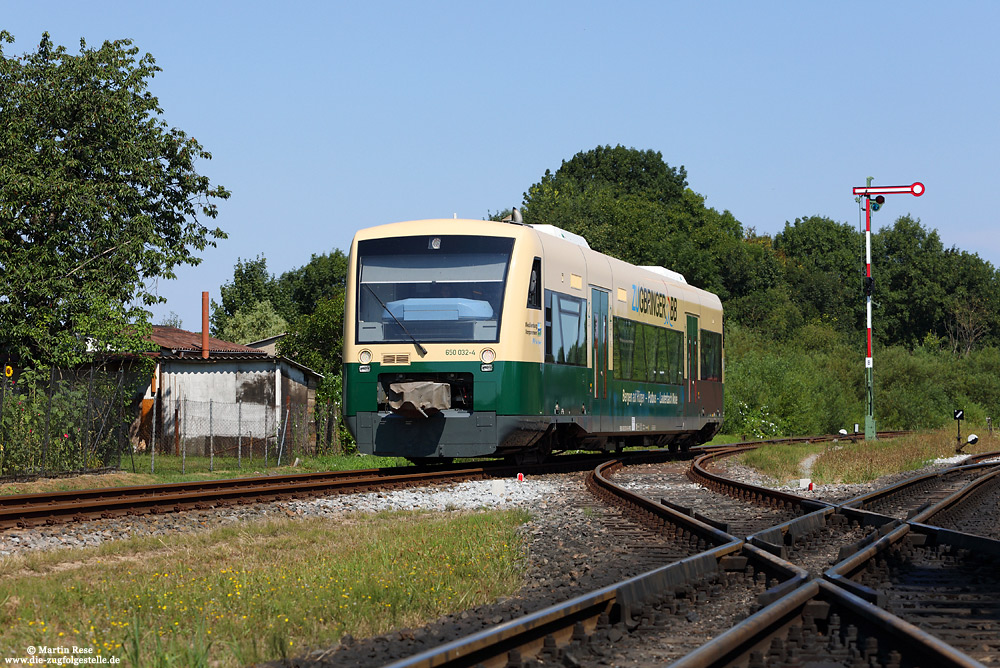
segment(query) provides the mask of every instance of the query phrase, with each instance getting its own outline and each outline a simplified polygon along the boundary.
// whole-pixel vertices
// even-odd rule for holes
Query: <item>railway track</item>
[[[1000,541],[1000,523],[996,520],[1000,514],[1000,471],[983,476],[965,488],[933,505],[913,517],[911,521],[951,529],[955,531],[974,535]]]
[[[1000,656],[1000,542],[909,524],[902,524],[870,546],[830,570],[825,577],[839,586],[920,628],[981,663],[995,663]]]
[[[539,475],[550,473],[588,470],[607,457],[601,454],[565,455],[543,463],[488,462],[484,463],[277,475],[165,484],[0,496],[0,528],[28,528],[42,524],[50,525],[74,521],[211,508],[226,505],[273,501],[322,495],[352,493],[457,482],[465,480],[514,477],[519,473]],[[671,454],[664,450],[630,452],[621,456],[631,462],[656,462],[689,458],[694,454]],[[728,451],[731,446],[698,448],[698,453]],[[798,442],[806,439],[779,439],[773,442]]]
[[[684,666],[733,665],[801,665],[802,660],[833,666],[976,665],[973,643],[962,641],[966,619],[938,638],[932,621],[925,630],[875,605],[888,599],[839,586],[846,578],[826,570],[852,553],[866,553],[909,526],[899,519],[856,508],[816,502],[782,492],[723,480],[718,474],[706,473],[706,463],[714,454],[696,459],[690,474],[733,496],[762,507],[789,510],[796,517],[742,539],[725,533],[691,509],[655,502],[626,488],[638,486],[620,474],[624,463],[614,461],[597,468],[587,484],[595,495],[647,528],[707,547],[702,553],[602,590],[599,604],[584,597],[537,612],[529,619],[517,620],[392,664],[395,668],[422,666],[504,665],[508,666],[599,665],[629,663],[629,652],[637,645],[648,659],[651,646],[672,650],[655,656]],[[715,629],[692,625],[701,609],[728,606],[736,615]],[[938,477],[949,482],[970,479],[971,467],[962,472]],[[975,603],[992,620],[1000,620],[985,603],[989,596]],[[993,660],[1000,656],[996,647],[988,642],[982,656]],[[687,658],[681,658],[693,644],[701,646]],[[703,643],[702,631],[719,639]],[[610,479],[616,474],[627,481],[619,485]],[[955,559],[950,547],[942,558]]]
[[[806,573],[682,512],[630,492],[613,480],[623,464],[616,460],[597,467],[587,478],[587,487],[598,498],[650,532],[670,538],[675,544],[691,546],[691,555],[629,579],[411,657],[390,665],[396,666],[454,666],[609,665],[617,665],[614,655],[636,644],[670,644],[677,656],[700,645],[712,626],[701,625],[701,635],[688,633],[690,622],[703,616],[707,605],[728,611],[717,631],[728,628],[734,620],[751,614],[759,605],[759,597],[775,596],[784,588],[793,588],[807,577]]]
[[[387,469],[381,470],[306,474],[207,481],[6,496],[0,497],[0,528],[29,528],[36,525],[154,513],[175,512],[233,504],[272,501],[322,494],[349,493],[379,489],[430,484],[480,478],[486,475],[482,469],[465,469],[407,474]]]
[[[536,475],[589,469],[604,458],[592,455],[562,457],[552,463],[516,465],[499,462],[461,465],[410,467],[262,476],[177,483],[0,496],[0,528],[20,528],[125,516],[198,510],[229,505],[276,501],[317,496],[366,492],[495,478],[513,478],[519,473]],[[636,453],[636,458],[651,459],[675,457],[665,452]]]
[[[728,480],[712,469],[712,461],[739,448],[727,448],[701,453],[689,467],[681,467],[667,453],[652,451],[602,464],[586,477],[596,505],[613,508],[609,541],[630,556],[634,574],[566,600],[564,590],[541,591],[538,607],[526,606],[524,616],[487,618],[461,638],[397,662],[395,666],[484,665],[621,665],[633,654],[681,665],[770,665],[774,662],[825,661],[830,665],[930,665],[977,665],[968,656],[998,660],[1000,645],[983,637],[1000,628],[1000,611],[988,602],[1000,592],[989,580],[988,596],[970,599],[968,616],[941,612],[962,607],[950,598],[971,585],[954,574],[987,569],[1000,572],[992,561],[947,569],[953,573],[940,585],[906,581],[884,564],[914,558],[901,547],[897,558],[887,545],[900,531],[915,532],[904,546],[924,548],[920,570],[958,563],[991,541],[920,524],[935,521],[933,513],[956,513],[964,497],[954,489],[989,472],[989,465],[964,466],[836,505]],[[23,526],[91,517],[164,512],[217,505],[515,476],[517,472],[538,474],[554,470],[549,466],[488,465],[279,476],[235,481],[218,481],[0,498],[0,527]],[[868,565],[841,572],[826,569],[836,562],[840,567],[854,554],[880,554]],[[939,608],[906,605],[922,598],[921,585],[938,593]],[[565,471],[592,469],[594,459],[570,458],[558,465]],[[753,508],[751,520],[733,519],[738,508]],[[966,640],[962,630],[977,623],[987,626]],[[876,606],[880,603],[901,616],[909,610],[911,624]],[[980,483],[978,494],[989,495],[996,485]],[[958,617],[955,628],[944,628],[942,618]],[[700,481],[701,488],[693,488],[684,476]],[[600,579],[592,576],[576,584],[584,586]],[[676,489],[688,489],[692,496],[676,495]],[[928,504],[928,489],[940,503]],[[338,665],[303,661],[296,665]]]
[[[909,519],[964,488],[998,465],[994,463],[980,463],[947,469],[941,472],[926,474],[902,481],[892,486],[850,499],[841,505],[857,508],[899,519]]]

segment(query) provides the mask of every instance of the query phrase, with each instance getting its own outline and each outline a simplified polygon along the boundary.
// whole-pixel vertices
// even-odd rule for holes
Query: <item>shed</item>
[[[157,452],[224,455],[262,451],[266,447],[287,443],[286,453],[315,442],[314,414],[316,389],[322,375],[292,360],[261,349],[208,337],[208,356],[203,355],[202,334],[165,326],[154,326],[150,338],[160,349],[154,353],[156,369],[143,399],[137,442],[152,443],[155,414]]]

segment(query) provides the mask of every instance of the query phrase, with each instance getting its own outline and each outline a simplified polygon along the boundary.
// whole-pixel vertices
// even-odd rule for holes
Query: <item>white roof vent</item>
[[[641,266],[640,268],[660,275],[685,284],[687,283],[685,277],[680,273],[658,266]]]
[[[585,248],[590,249],[589,244],[584,237],[567,231],[552,225],[544,224],[534,224],[529,226],[540,232],[563,239]]]

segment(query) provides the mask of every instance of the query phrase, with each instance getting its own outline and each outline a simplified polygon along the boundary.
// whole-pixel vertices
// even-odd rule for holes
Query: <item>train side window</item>
[[[683,334],[676,330],[670,330],[644,323],[639,323],[619,317],[614,319],[614,377],[618,379],[667,384],[683,384]]]
[[[702,340],[701,351],[701,380],[722,381],[722,334],[706,330],[702,330],[701,335]]]
[[[684,383],[684,336],[682,332],[675,330],[666,330],[667,342],[667,354],[668,364],[667,375],[669,383],[680,384]]]
[[[546,344],[545,361],[551,363],[583,366],[587,366],[587,304],[586,300],[556,292],[545,291],[545,346]]]
[[[533,262],[529,282],[529,286],[527,298],[527,307],[534,309],[541,309],[541,296],[542,292],[541,281],[541,259],[536,257]]]

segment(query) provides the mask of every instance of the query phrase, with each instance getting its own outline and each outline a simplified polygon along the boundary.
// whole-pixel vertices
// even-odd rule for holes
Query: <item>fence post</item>
[[[242,441],[242,400],[238,400],[238,469],[241,469],[242,465],[242,447],[241,449]]]
[[[329,401],[327,402],[326,419],[326,424],[324,432],[324,454],[331,454],[331,449],[334,445],[335,431],[334,415],[335,405]]]
[[[0,377],[0,423],[2,423],[3,413],[3,406],[6,393],[7,382],[8,378],[5,376]],[[0,428],[0,476],[3,472],[4,457],[3,456],[4,449],[3,448],[3,430]]]
[[[344,454],[340,436],[339,428],[340,406],[339,402],[335,400],[334,403],[334,411],[332,416],[333,424],[333,434],[335,450],[337,454]]]
[[[187,416],[188,410],[187,401],[186,399],[182,400],[184,404],[182,412],[184,423],[183,427],[184,439],[181,444],[182,460],[182,474],[186,473],[186,444],[188,436],[187,423]]]
[[[155,472],[156,433],[157,419],[158,414],[157,410],[158,404],[158,391],[153,393],[152,425],[151,442],[151,447],[150,451],[151,457],[151,474]]]
[[[175,456],[180,456],[180,401],[175,398],[175,405],[174,416]]]
[[[290,412],[290,397],[286,397],[286,413],[282,427],[281,442],[278,448],[276,466],[280,467],[281,460],[287,431]]]
[[[127,446],[129,450],[133,473],[136,473],[136,469],[134,455],[135,449],[132,445],[126,432],[126,416],[127,414],[123,395],[120,409],[119,432],[119,444],[120,452]],[[118,466],[121,466],[120,461]]]
[[[90,452],[91,441],[92,421],[91,412],[92,408],[93,396],[94,368],[93,363],[90,364],[87,403],[85,415],[84,440],[81,444],[81,470],[87,470],[87,462]]]
[[[48,395],[45,424],[45,431],[43,443],[41,469],[42,473],[45,473],[47,466],[47,454],[50,441],[50,421],[53,390],[53,386],[55,375],[55,367],[50,368],[50,381],[48,389]]]
[[[214,399],[210,399],[209,427],[210,433],[209,437],[210,453],[210,472],[214,472],[214,432],[213,415]]]

